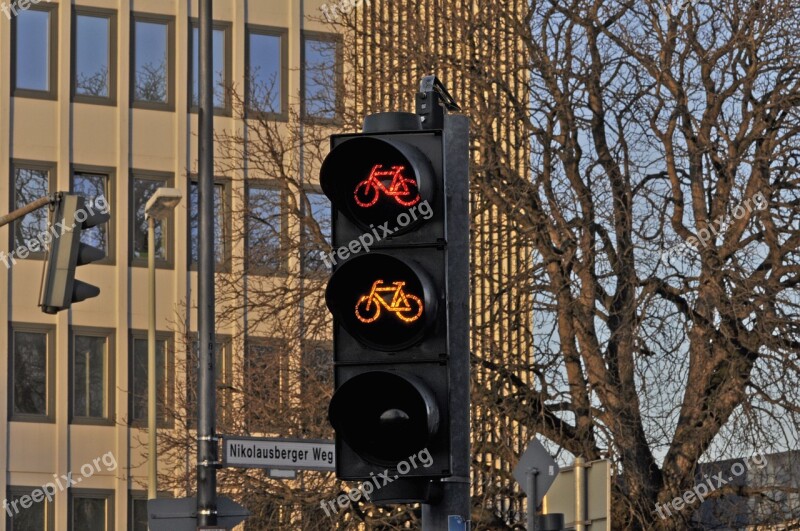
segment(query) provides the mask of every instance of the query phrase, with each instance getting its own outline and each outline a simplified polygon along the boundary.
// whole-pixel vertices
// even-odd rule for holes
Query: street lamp
[[[155,499],[157,495],[157,453],[156,360],[155,329],[156,313],[155,294],[156,290],[155,267],[155,219],[163,220],[180,202],[183,194],[178,189],[161,187],[148,200],[145,207],[145,216],[148,222],[148,289],[149,293],[148,310],[148,448],[149,455],[148,468],[148,499]]]

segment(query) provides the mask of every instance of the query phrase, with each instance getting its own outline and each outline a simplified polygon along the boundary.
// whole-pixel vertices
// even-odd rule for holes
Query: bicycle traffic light
[[[331,136],[331,150],[320,169],[320,184],[333,206],[332,254],[333,272],[326,291],[326,303],[334,318],[335,392],[329,407],[329,419],[336,433],[337,477],[344,480],[368,480],[388,470],[393,482],[370,495],[374,502],[427,502],[441,478],[464,474],[465,463],[454,463],[455,447],[468,449],[469,360],[468,341],[468,122],[465,116],[444,116],[437,128],[428,129],[418,113],[383,113],[367,117],[362,133]],[[411,466],[422,451],[431,457],[426,466]]]
[[[98,287],[75,279],[75,267],[100,260],[105,257],[104,251],[80,242],[82,231],[106,222],[111,218],[107,212],[97,212],[87,206],[84,197],[76,194],[58,193],[53,221],[50,227],[51,240],[44,268],[39,305],[44,313],[53,314],[70,307],[73,302],[79,302],[99,295],[100,291]]]

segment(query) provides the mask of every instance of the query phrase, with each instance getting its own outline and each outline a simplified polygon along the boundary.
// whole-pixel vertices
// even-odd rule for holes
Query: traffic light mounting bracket
[[[421,124],[423,129],[444,129],[444,121],[445,111],[461,111],[460,107],[441,81],[434,75],[424,76],[421,81],[420,86],[420,90],[416,96],[416,112],[420,117]]]

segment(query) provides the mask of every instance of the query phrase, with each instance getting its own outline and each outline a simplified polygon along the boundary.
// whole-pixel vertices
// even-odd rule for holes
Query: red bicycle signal
[[[377,164],[372,167],[368,178],[358,183],[354,192],[355,203],[360,207],[367,208],[374,206],[382,194],[390,197],[401,206],[410,207],[418,203],[421,199],[416,181],[403,175],[406,167],[402,165],[394,165],[387,169],[382,169],[382,164]],[[383,181],[391,179],[388,189]]]

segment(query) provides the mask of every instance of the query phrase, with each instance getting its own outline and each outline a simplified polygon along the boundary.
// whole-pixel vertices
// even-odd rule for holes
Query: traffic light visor
[[[435,188],[433,168],[429,159],[416,147],[400,141],[368,136],[359,136],[345,141],[333,149],[322,164],[320,175],[320,183],[324,192],[338,209],[354,223],[366,231],[387,221],[394,222],[400,214],[425,201],[432,202]],[[402,230],[406,231],[425,221],[421,216]]]
[[[427,385],[415,376],[398,372],[372,371],[357,375],[341,385],[332,398],[329,409],[329,419],[335,431],[353,451],[367,461],[384,466],[392,466],[426,448],[439,430],[439,411],[433,395]]]

